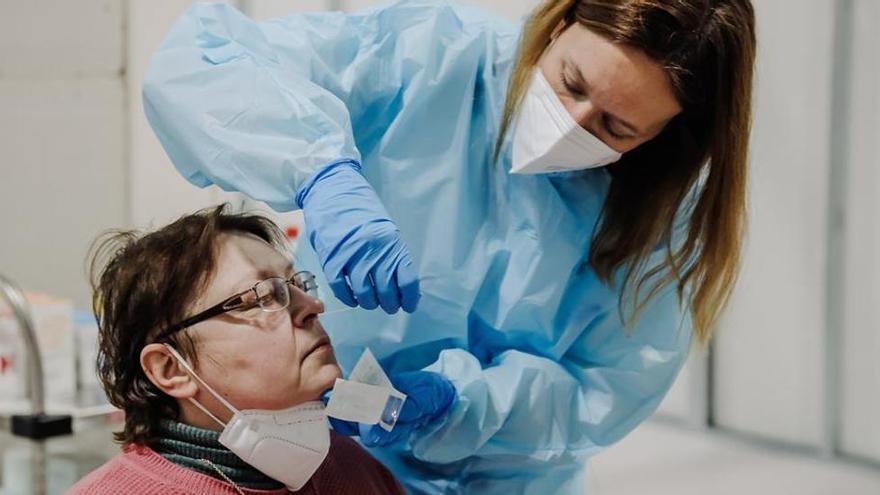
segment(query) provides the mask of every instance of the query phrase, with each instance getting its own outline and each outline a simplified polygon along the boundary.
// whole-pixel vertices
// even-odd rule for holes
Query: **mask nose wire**
[[[210,393],[233,414],[240,412],[224,398],[217,393],[214,389],[198,376],[189,364],[178,352],[175,348],[165,343],[165,346],[183,368],[204,387]],[[222,427],[225,428],[227,425],[191,396],[188,400]]]

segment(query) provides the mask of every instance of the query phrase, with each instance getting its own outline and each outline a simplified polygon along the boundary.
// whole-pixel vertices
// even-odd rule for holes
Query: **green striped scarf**
[[[160,439],[152,446],[161,456],[177,465],[202,473],[220,480],[225,481],[214,468],[204,463],[200,459],[206,459],[212,463],[237,485],[249,489],[268,490],[284,488],[283,484],[267,476],[242,460],[219,442],[220,432],[202,429],[173,420],[162,419],[159,426]]]

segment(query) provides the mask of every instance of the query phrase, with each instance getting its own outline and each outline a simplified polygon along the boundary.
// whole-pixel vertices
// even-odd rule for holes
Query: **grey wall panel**
[[[84,270],[84,262],[89,245],[98,233],[107,228],[124,225],[124,93],[121,79],[73,79],[53,78],[44,80],[0,80],[0,148],[3,152],[0,185],[0,228],[4,233],[0,248],[0,271],[27,288],[74,299],[79,307],[90,308],[90,292]]]
[[[74,2],[43,0],[14,1],[7,0],[0,7],[0,77],[56,78],[60,75],[70,78],[87,78],[99,76],[106,78],[118,77],[124,66],[124,40],[123,36],[124,14],[124,2],[116,0],[78,0]]]
[[[0,226],[4,233],[0,248],[0,270],[27,288],[74,299],[79,307],[89,307],[90,293],[83,269],[87,248],[100,230],[125,223],[125,136],[123,68],[124,64],[124,3],[107,0],[85,0],[81,2],[5,2],[0,20],[0,127],[0,171]]]
[[[880,316],[880,95],[880,4],[874,0],[855,0],[854,5],[851,81],[848,88],[850,104],[847,132],[849,136],[848,155],[843,157],[848,165],[848,178],[845,198],[846,216],[845,243],[846,247],[843,307],[844,325],[840,332],[842,339],[840,348],[841,382],[841,448],[846,453],[880,462]]]
[[[718,336],[715,360],[715,416],[718,425],[780,441],[818,447],[824,442],[824,369],[825,285],[828,171],[832,33],[834,4],[833,0],[814,0],[807,10],[801,0],[756,0],[759,46],[753,138],[749,236],[744,246],[744,265],[740,281]]]

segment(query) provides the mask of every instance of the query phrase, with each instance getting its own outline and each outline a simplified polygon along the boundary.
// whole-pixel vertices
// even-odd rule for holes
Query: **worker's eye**
[[[622,133],[616,130],[615,129],[615,124],[612,118],[607,114],[603,114],[602,119],[602,125],[604,129],[612,138],[620,140],[634,139],[637,136],[630,133]]]
[[[569,93],[573,96],[582,97],[587,96],[581,88],[576,87],[573,83],[569,81],[567,77],[563,73],[562,80],[562,84]]]
[[[578,87],[572,82],[570,80],[563,70],[560,77],[563,85],[570,94],[577,97],[582,97],[587,96],[585,92],[582,88]]]
[[[607,115],[603,115],[602,120],[604,130],[612,137],[616,139],[625,139],[629,137],[618,132],[614,130],[614,126],[610,119]]]

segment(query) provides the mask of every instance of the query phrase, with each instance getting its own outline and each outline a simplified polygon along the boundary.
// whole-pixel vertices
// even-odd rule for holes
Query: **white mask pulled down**
[[[324,405],[321,401],[307,402],[284,410],[238,410],[217,393],[198,376],[182,356],[172,346],[166,346],[181,366],[234,415],[226,425],[195,399],[189,398],[193,404],[223,427],[219,442],[247,463],[272,478],[282,483],[292,491],[300,490],[308,481],[323,462],[329,452],[330,442],[330,432]]]
[[[544,76],[540,68],[536,67],[517,114],[514,125],[511,173],[532,174],[572,171],[604,166],[620,159],[621,154],[610,147],[578,124],[570,115]]]

